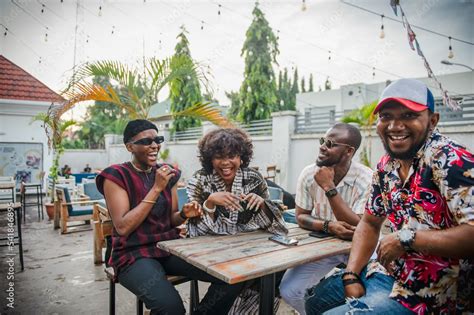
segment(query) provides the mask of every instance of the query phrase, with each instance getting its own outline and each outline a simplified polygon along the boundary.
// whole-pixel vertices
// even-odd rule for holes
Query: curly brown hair
[[[199,158],[202,166],[208,174],[213,173],[212,159],[216,157],[227,157],[240,156],[242,162],[241,167],[248,167],[249,164],[253,156],[253,144],[248,134],[242,130],[237,128],[222,128],[209,131],[200,141],[198,145],[199,153]]]

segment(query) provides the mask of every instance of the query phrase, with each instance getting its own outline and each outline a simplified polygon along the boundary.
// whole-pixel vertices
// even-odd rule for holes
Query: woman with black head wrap
[[[116,280],[140,298],[150,310],[152,314],[185,314],[185,309],[176,288],[167,280],[166,275],[178,275],[213,283],[198,307],[212,314],[226,314],[240,291],[243,284],[229,285],[211,276],[176,257],[172,256],[156,247],[157,242],[179,238],[179,232],[176,227],[182,224],[188,218],[202,216],[201,207],[195,202],[187,203],[181,212],[178,212],[177,183],[181,173],[167,164],[157,164],[157,155],[164,137],[158,136],[158,128],[148,120],[135,120],[128,123],[124,132],[124,143],[127,149],[132,155],[132,161],[110,166],[97,177],[97,186],[100,192],[104,194],[109,212],[113,222],[112,251],[109,263],[115,270]]]

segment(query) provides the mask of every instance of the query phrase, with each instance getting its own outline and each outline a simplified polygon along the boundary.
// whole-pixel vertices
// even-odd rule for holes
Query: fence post
[[[276,112],[272,113],[272,145],[271,164],[275,164],[280,173],[277,175],[278,183],[281,186],[285,189],[288,189],[289,185],[290,158],[291,156],[290,148],[291,142],[291,137],[294,133],[296,125],[296,121],[297,111],[283,111],[281,112]]]
[[[116,137],[116,135],[112,134],[105,134],[104,136],[105,148],[107,157],[107,161],[106,165],[111,165],[111,153],[110,146],[115,143],[114,142]]]

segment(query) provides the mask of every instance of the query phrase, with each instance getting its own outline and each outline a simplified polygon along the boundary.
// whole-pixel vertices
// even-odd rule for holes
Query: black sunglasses
[[[130,143],[134,144],[147,146],[151,145],[154,141],[156,144],[160,144],[164,142],[164,137],[162,136],[158,136],[154,138],[143,138]]]
[[[338,143],[324,137],[321,137],[320,140],[320,145],[324,145],[323,144],[328,148],[331,149],[331,148],[339,145],[344,146],[351,147],[349,148],[354,148],[353,146],[346,144],[342,143]]]

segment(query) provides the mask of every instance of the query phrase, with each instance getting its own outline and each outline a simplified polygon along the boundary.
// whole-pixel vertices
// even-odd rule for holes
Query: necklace
[[[152,169],[152,167],[151,165],[148,169],[144,170],[143,170],[139,168],[132,162],[130,162],[130,163],[134,169],[138,172],[145,173],[151,173]]]

